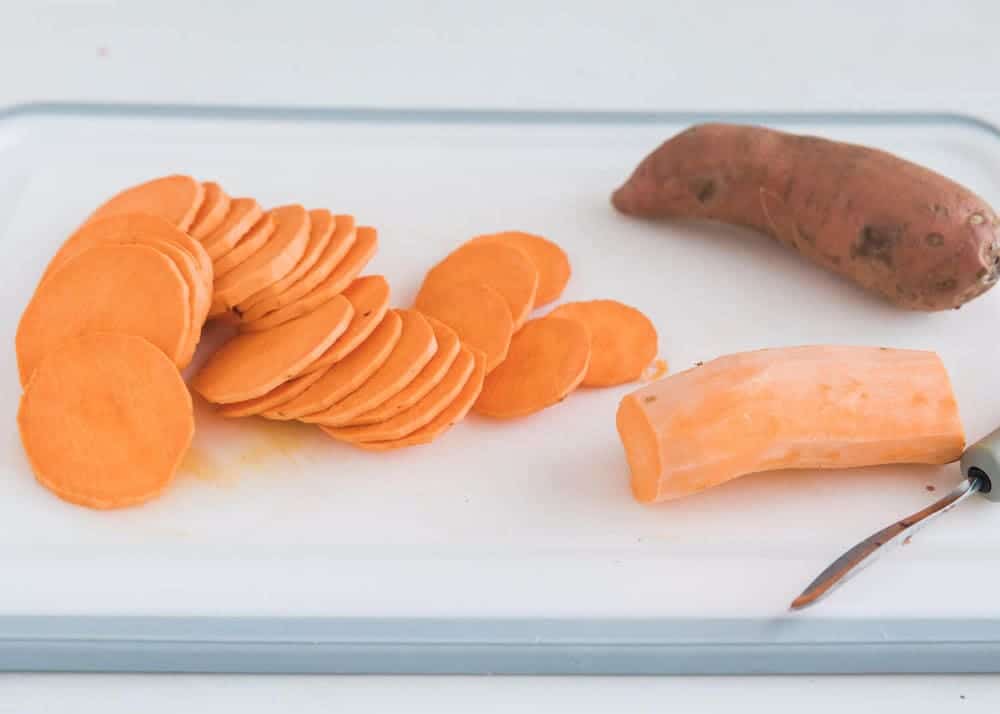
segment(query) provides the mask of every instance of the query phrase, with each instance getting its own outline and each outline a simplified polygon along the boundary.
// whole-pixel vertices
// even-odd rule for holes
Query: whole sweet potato
[[[697,218],[748,226],[768,234],[817,263],[908,309],[933,310],[956,308],[994,286],[1000,270],[1000,219],[985,201],[966,188],[930,170],[880,150],[808,136],[800,136],[752,126],[706,124],[694,126],[666,141],[643,161],[611,200],[622,213],[649,218]]]

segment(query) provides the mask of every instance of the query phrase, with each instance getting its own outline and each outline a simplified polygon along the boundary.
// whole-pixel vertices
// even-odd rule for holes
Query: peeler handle
[[[968,478],[978,477],[981,482],[979,492],[992,501],[1000,503],[1000,427],[968,448],[962,456],[960,462],[962,474]]]

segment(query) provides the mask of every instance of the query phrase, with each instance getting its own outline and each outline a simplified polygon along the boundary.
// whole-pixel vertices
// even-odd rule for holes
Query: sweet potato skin
[[[821,266],[846,277],[903,308],[929,311],[957,308],[995,285],[1000,267],[1000,221],[992,207],[970,190],[931,170],[877,149],[751,126],[724,124],[695,125],[665,142],[642,161],[627,182],[613,194],[612,203],[620,212],[644,218],[682,218],[707,219],[754,228],[778,240]]]

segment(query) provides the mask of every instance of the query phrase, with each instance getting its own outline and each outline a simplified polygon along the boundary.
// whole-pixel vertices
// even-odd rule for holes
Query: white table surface
[[[1000,124],[1000,42],[1000,4],[987,0],[928,5],[924,9],[911,1],[757,2],[573,1],[313,2],[117,2],[113,0],[0,1],[0,106],[54,100],[252,104],[629,109],[931,109],[972,113]],[[142,675],[15,675],[0,675],[0,712],[88,711],[272,711],[278,703],[287,711],[574,711],[788,711],[808,706],[814,714],[837,711],[995,712],[1000,701],[1000,676],[729,678],[504,678],[266,677]]]

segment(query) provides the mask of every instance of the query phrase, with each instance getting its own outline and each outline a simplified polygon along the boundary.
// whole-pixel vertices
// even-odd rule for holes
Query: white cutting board
[[[228,115],[224,112],[47,113],[27,111],[0,119],[0,337],[0,423],[8,425],[0,460],[0,615],[209,615],[614,618],[657,617],[767,619],[782,614],[788,602],[832,558],[870,532],[942,495],[960,478],[957,467],[902,466],[837,472],[789,472],[751,476],[685,500],[645,507],[633,501],[613,419],[619,398],[635,387],[577,392],[558,406],[526,419],[498,423],[472,417],[430,447],[373,455],[333,442],[311,427],[255,420],[220,421],[199,403],[197,437],[185,467],[164,497],[136,509],[99,513],[62,503],[35,482],[19,445],[15,417],[20,392],[13,348],[14,328],[42,269],[61,241],[100,201],[126,185],[174,171],[220,181],[233,196],[251,195],[267,206],[292,202],[349,213],[379,229],[382,248],[369,268],[390,278],[396,305],[408,305],[424,272],[458,243],[474,234],[514,228],[547,235],[568,250],[574,273],[564,299],[613,298],[638,306],[655,322],[672,373],[727,352],[808,343],[866,344],[938,350],[952,375],[970,442],[1000,424],[999,289],[955,312],[923,314],[898,311],[747,230],[706,225],[641,223],[614,213],[608,195],[651,148],[689,123],[685,118],[497,116],[430,114]],[[1000,617],[1000,600],[969,595],[1000,587],[1000,510],[974,499],[846,586],[809,616],[946,621],[962,616]],[[878,146],[938,169],[1000,205],[1000,140],[986,128],[945,118],[812,119],[796,124],[771,120],[774,125]]]

